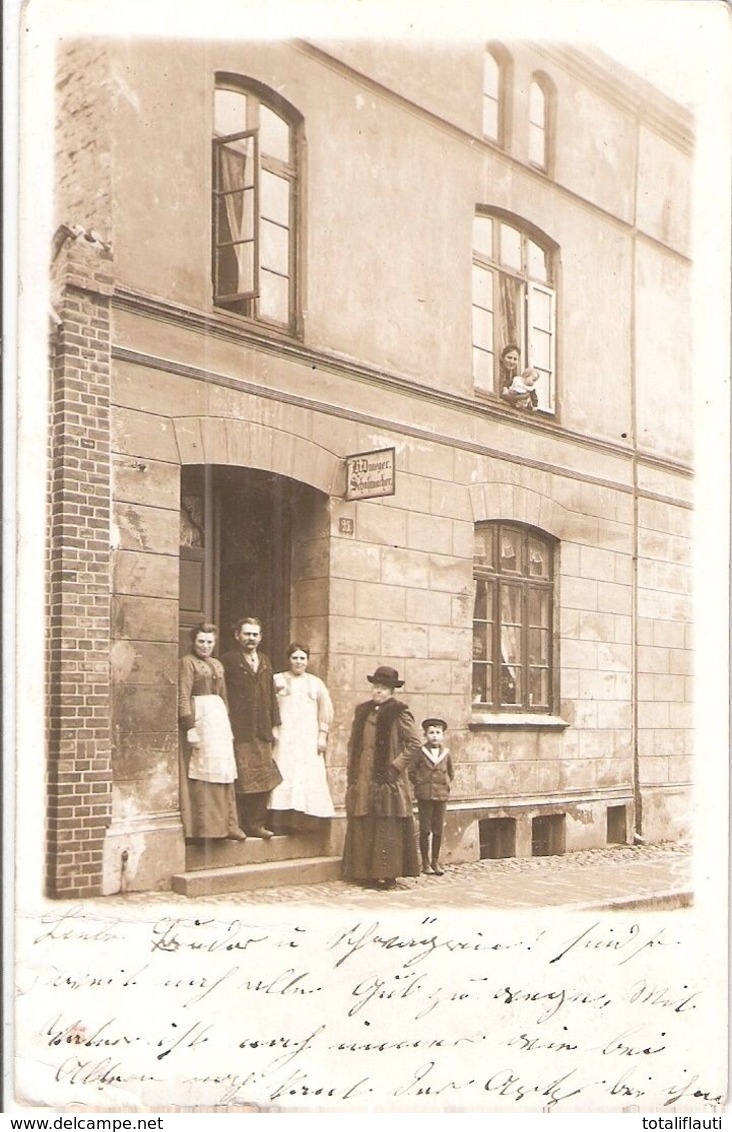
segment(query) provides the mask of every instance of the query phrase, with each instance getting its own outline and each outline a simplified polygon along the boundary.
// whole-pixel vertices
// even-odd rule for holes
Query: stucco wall
[[[116,48],[109,79],[114,95],[115,230],[120,284],[204,311],[212,310],[210,275],[210,148],[212,87],[216,70],[229,70],[256,78],[281,91],[304,115],[301,300],[305,344],[436,388],[472,397],[470,306],[472,221],[476,204],[505,208],[540,228],[557,246],[557,370],[559,421],[567,428],[622,443],[632,438],[633,365],[642,446],[683,460],[690,454],[682,407],[688,398],[686,329],[677,314],[689,303],[689,265],[678,253],[688,250],[688,182],[691,159],[602,95],[556,67],[556,173],[551,179],[447,126],[383,90],[289,45],[175,44],[140,42],[131,49]],[[515,49],[514,113],[518,121],[531,68],[547,62],[528,48]],[[368,47],[348,49],[365,72],[396,69],[399,52],[393,47],[382,56]],[[638,241],[637,268],[633,275],[634,220],[658,242]],[[661,394],[671,410],[659,430],[654,405]],[[431,106],[422,77],[410,94]],[[453,89],[449,101],[467,97],[473,81]],[[634,295],[637,299],[635,350],[632,337]]]
[[[619,105],[527,45],[514,47],[513,123],[505,154],[479,139],[475,99],[483,48],[447,59],[430,49],[431,72],[416,73],[405,56],[362,45],[348,60],[375,78],[359,77],[293,44],[164,43],[73,44],[62,55],[59,76],[58,217],[114,237],[114,279],[109,280],[112,351],[112,446],[111,651],[113,768],[112,825],[106,841],[105,891],[162,884],[184,859],[178,803],[176,691],[180,467],[201,463],[267,470],[307,485],[293,533],[292,632],[307,635],[337,704],[329,768],[336,802],[345,797],[345,743],[354,705],[368,694],[366,676],[379,663],[393,663],[406,678],[404,694],[418,719],[435,712],[447,718],[458,770],[454,793],[455,852],[477,853],[473,806],[520,810],[525,851],[530,806],[559,806],[570,816],[567,846],[597,843],[606,802],[631,802],[635,772],[645,793],[644,834],[656,838],[683,830],[691,755],[689,477],[673,461],[689,459],[688,200],[688,155]],[[280,91],[303,114],[305,147],[302,171],[302,340],[258,333],[250,322],[213,311],[210,278],[210,112],[215,71],[247,74]],[[559,696],[556,718],[523,730],[477,717],[470,704],[473,524],[498,519],[533,525],[558,539],[556,590]],[[537,226],[557,245],[558,416],[550,423],[472,399],[470,265],[473,215],[477,204],[504,208]],[[558,146],[552,177],[529,170],[525,158],[525,110],[530,74],[540,64],[555,84]],[[393,445],[397,459],[397,492],[384,500],[343,501],[343,457]],[[450,69],[459,65],[460,80],[449,88]]]

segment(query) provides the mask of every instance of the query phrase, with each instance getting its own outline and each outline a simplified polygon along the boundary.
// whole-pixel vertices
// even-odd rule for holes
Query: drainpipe
[[[638,741],[638,586],[639,516],[636,359],[637,330],[636,295],[637,265],[637,217],[640,129],[640,123],[637,113],[635,119],[635,142],[633,196],[633,217],[631,255],[630,320],[630,436],[632,448],[632,497],[633,501],[631,603],[631,740],[633,756],[634,830],[633,844],[643,844],[643,820]]]

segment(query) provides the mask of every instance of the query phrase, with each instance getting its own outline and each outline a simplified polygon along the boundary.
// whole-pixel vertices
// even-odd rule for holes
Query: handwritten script
[[[462,910],[429,915],[385,910],[383,916],[297,907],[237,909],[242,915],[229,918],[230,906],[126,906],[97,904],[50,908],[17,924],[17,1100],[56,1108],[79,1105],[103,1108],[237,1107],[253,1110],[353,1109],[530,1111],[714,1109],[723,1103],[724,1069],[711,1059],[704,1039],[718,1014],[714,991],[684,934],[689,927],[682,916],[581,914],[537,917]]]

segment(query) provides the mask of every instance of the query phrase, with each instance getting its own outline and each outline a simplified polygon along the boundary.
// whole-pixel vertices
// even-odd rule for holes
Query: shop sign
[[[346,485],[345,500],[365,499],[395,494],[395,448],[361,453],[346,457]]]

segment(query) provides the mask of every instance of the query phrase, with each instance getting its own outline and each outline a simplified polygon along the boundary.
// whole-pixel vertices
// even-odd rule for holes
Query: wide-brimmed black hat
[[[399,675],[397,670],[388,666],[379,666],[376,670],[373,675],[368,675],[367,680],[371,683],[385,685],[394,688],[400,688],[404,685],[404,681],[399,679]]]
[[[422,721],[422,727],[425,732],[430,726],[440,726],[444,732],[449,728],[445,720],[437,718],[429,718]]]

